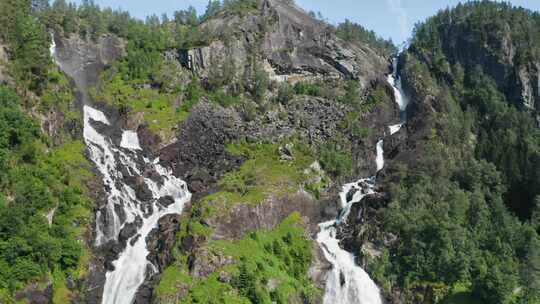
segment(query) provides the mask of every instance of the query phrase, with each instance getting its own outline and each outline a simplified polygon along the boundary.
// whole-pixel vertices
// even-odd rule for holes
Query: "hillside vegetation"
[[[432,116],[424,141],[423,153],[419,164],[398,169],[387,182],[391,199],[388,207],[379,211],[379,220],[384,230],[398,236],[398,240],[374,266],[374,274],[388,292],[394,285],[402,288],[411,302],[420,303],[440,302],[449,294],[466,290],[483,303],[538,303],[540,299],[540,244],[538,215],[540,211],[540,131],[535,120],[535,110],[524,107],[525,100],[512,94],[512,87],[500,79],[510,79],[514,70],[538,62],[538,14],[506,4],[483,1],[459,5],[455,8],[443,11],[417,26],[410,46],[401,56],[401,71],[408,90],[418,103],[410,112]],[[514,51],[512,59],[503,59],[511,47]]]

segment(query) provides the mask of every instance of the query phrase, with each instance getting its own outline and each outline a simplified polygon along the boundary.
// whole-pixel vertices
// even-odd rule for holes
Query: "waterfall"
[[[382,300],[379,288],[362,268],[356,264],[354,255],[341,248],[336,235],[338,226],[346,221],[351,209],[352,205],[360,201],[367,195],[375,193],[374,191],[376,176],[362,179],[356,182],[345,185],[340,193],[341,211],[338,217],[334,220],[319,224],[320,230],[317,236],[317,241],[320,245],[326,258],[333,266],[326,279],[326,287],[323,304],[381,304]],[[388,76],[388,82],[393,87],[396,102],[400,109],[400,124],[389,126],[391,136],[399,131],[406,122],[406,110],[409,100],[403,92],[400,79],[397,73],[397,60],[393,60],[393,73]],[[376,161],[377,173],[384,168],[384,142],[381,138],[376,145]]]
[[[159,164],[159,158],[154,158],[142,149],[136,132],[128,130],[120,130],[107,118],[106,114],[86,103],[83,107],[84,121],[83,133],[89,159],[94,163],[102,178],[107,197],[107,203],[96,212],[96,233],[95,246],[101,246],[111,241],[120,243],[124,248],[112,265],[114,269],[107,272],[102,301],[103,304],[128,304],[133,303],[137,290],[149,275],[158,271],[157,265],[153,265],[147,258],[149,251],[147,247],[147,238],[152,230],[157,228],[159,219],[168,214],[181,214],[185,203],[190,200],[191,195],[185,182],[174,176],[172,172]],[[56,55],[56,47],[53,40],[50,50],[55,62],[62,67]],[[114,137],[121,132],[120,142]]]

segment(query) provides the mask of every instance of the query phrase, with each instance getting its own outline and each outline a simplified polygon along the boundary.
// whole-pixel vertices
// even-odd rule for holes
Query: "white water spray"
[[[111,140],[97,131],[93,124],[99,122],[105,125],[110,125],[104,113],[86,105],[84,109],[84,137],[89,150],[89,157],[96,165],[103,178],[104,183],[108,192],[108,204],[98,212],[96,230],[96,246],[111,240],[117,241],[120,231],[127,225],[136,225],[136,233],[127,240],[126,247],[117,260],[113,262],[114,270],[107,272],[102,304],[131,304],[138,289],[145,280],[149,271],[156,271],[157,267],[151,264],[147,259],[149,252],[146,246],[147,237],[153,229],[157,227],[159,219],[168,214],[181,214],[184,205],[190,198],[185,182],[177,178],[170,172],[158,164],[157,160],[152,161],[138,154],[141,150],[137,134],[132,131],[123,131],[120,147],[115,146]],[[143,178],[143,182],[151,192],[152,196],[151,201],[143,201],[137,198],[136,191],[124,181],[127,177]],[[141,177],[142,167],[146,170],[154,170],[159,176],[159,181]],[[166,207],[157,201],[164,197],[170,197],[173,201]],[[118,209],[122,210],[125,219],[118,215]]]
[[[134,234],[127,237],[125,248],[120,254],[117,260],[113,261],[114,270],[107,272],[102,301],[103,304],[132,304],[137,291],[151,272],[155,272],[159,269],[147,259],[149,252],[147,245],[147,238],[151,231],[157,227],[159,219],[168,214],[181,214],[184,204],[190,200],[191,195],[185,182],[175,177],[171,171],[159,165],[159,159],[150,160],[141,149],[137,133],[133,131],[123,131],[120,143],[116,145],[114,140],[103,132],[113,127],[104,113],[88,105],[84,105],[84,139],[87,146],[89,158],[93,161],[102,177],[107,195],[107,203],[96,213],[96,246],[102,245],[109,241],[119,241],[119,234],[127,225],[134,226]],[[130,185],[134,180],[138,180],[151,192],[151,197],[142,201],[137,197],[136,192]],[[60,62],[56,57],[56,45],[53,38],[50,51],[55,63],[61,67]],[[150,172],[154,178],[147,177],[143,172]]]
[[[320,245],[327,260],[333,265],[333,269],[328,273],[325,292],[323,304],[381,304],[382,300],[379,288],[362,268],[356,264],[354,255],[341,248],[336,235],[338,226],[347,220],[352,205],[360,201],[367,195],[374,193],[375,181],[375,175],[344,186],[340,194],[341,207],[342,209],[338,217],[334,220],[319,224],[320,230],[316,240]],[[406,121],[405,111],[409,101],[403,92],[400,79],[397,75],[397,60],[393,62],[394,72],[388,76],[388,81],[394,89],[395,99],[400,109],[401,124],[389,126],[391,136],[399,131]],[[384,157],[384,142],[382,138],[376,145],[376,160],[377,172],[383,169],[385,164]]]

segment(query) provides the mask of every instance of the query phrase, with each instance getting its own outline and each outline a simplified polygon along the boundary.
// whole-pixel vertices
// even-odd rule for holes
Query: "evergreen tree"
[[[540,301],[540,239],[536,235],[531,235],[527,249],[525,260],[523,265],[522,278],[524,285],[524,289],[525,299],[530,303],[536,303]]]

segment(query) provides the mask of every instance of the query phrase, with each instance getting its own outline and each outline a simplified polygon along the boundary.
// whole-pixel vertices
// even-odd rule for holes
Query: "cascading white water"
[[[102,131],[114,128],[104,113],[88,105],[84,105],[84,139],[87,146],[89,158],[95,163],[96,167],[101,174],[107,195],[107,204],[96,213],[96,246],[102,245],[109,241],[119,241],[120,232],[129,225],[133,233],[124,237],[125,247],[116,260],[112,262],[114,270],[107,272],[102,301],[103,304],[128,304],[132,303],[139,287],[145,280],[149,272],[157,271],[157,267],[148,260],[147,238],[151,231],[157,227],[159,219],[168,214],[181,214],[185,203],[190,200],[191,195],[185,182],[175,177],[171,171],[161,166],[158,158],[151,160],[146,156],[140,145],[137,133],[132,131],[123,131],[120,143],[116,145],[115,140]],[[148,190],[152,197],[146,197],[143,201],[137,197],[136,190],[129,185],[134,180],[139,180]],[[61,67],[60,61],[56,57],[56,46],[53,39],[50,51],[55,62]],[[147,175],[153,178],[143,177]]]
[[[375,181],[375,176],[363,179],[353,183],[345,185],[340,193],[341,211],[338,217],[334,220],[319,224],[320,230],[316,240],[320,245],[327,260],[333,265],[333,269],[328,273],[323,303],[328,304],[382,304],[382,299],[378,287],[364,270],[356,264],[354,255],[341,248],[336,235],[338,226],[347,220],[352,205],[360,201],[367,195],[374,193]],[[394,89],[395,99],[400,109],[401,124],[389,126],[391,136],[399,131],[406,121],[405,111],[408,104],[408,100],[403,92],[400,79],[397,75],[397,61],[393,60],[393,73],[388,76],[388,81]],[[382,138],[376,145],[376,159],[377,173],[384,168],[384,142]]]
[[[149,234],[157,225],[160,218],[168,214],[181,214],[184,205],[190,198],[185,182],[177,178],[159,164],[157,159],[152,161],[140,155],[141,147],[136,133],[132,131],[123,131],[120,147],[116,147],[111,140],[97,131],[93,125],[92,121],[99,122],[109,126],[109,122],[103,113],[85,104],[84,109],[84,137],[89,150],[89,157],[96,165],[101,174],[108,193],[108,201],[106,206],[98,212],[96,230],[96,245],[100,245],[110,240],[118,240],[118,234],[126,225],[135,223],[138,231],[126,241],[126,247],[117,260],[113,262],[114,270],[107,272],[102,303],[107,304],[131,304],[138,288],[144,282],[148,270],[158,269],[147,260],[149,252],[146,246],[146,239]],[[153,170],[159,175],[160,181],[155,181],[149,178],[144,178],[144,182],[152,194],[152,198],[149,202],[138,200],[135,190],[123,181],[129,176],[140,178],[142,174],[137,162],[142,162],[145,170]],[[169,196],[174,202],[167,206],[160,204],[158,199]],[[117,213],[118,207],[123,211],[124,221]],[[101,223],[106,223],[102,228]]]
[[[398,62],[396,58],[393,61],[393,73],[389,74],[387,78],[388,83],[392,86],[394,93],[395,100],[399,107],[400,113],[400,123],[398,124],[389,126],[390,131],[390,135],[397,133],[405,123],[407,118],[406,109],[409,103],[409,99],[403,92],[401,79],[397,73],[397,66]]]

